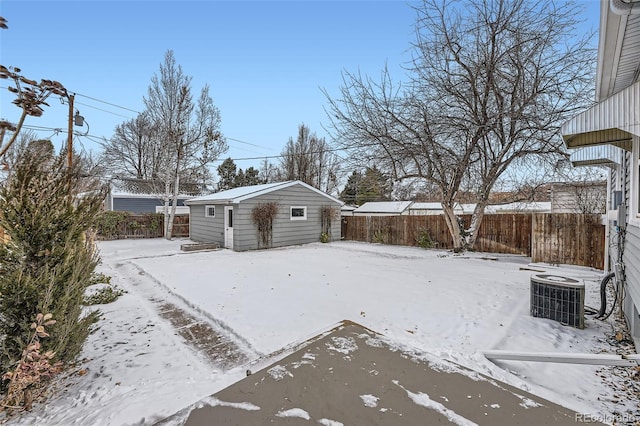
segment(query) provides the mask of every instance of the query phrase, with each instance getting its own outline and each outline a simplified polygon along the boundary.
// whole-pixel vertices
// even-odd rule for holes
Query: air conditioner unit
[[[584,282],[572,278],[554,275],[542,274],[533,274],[530,281],[531,315],[536,317],[554,320],[566,325],[578,328],[584,328],[584,311],[585,289]]]

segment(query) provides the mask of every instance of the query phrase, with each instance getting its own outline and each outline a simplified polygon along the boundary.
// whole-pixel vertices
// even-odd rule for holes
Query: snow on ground
[[[498,366],[486,360],[478,351],[490,349],[505,349],[522,351],[595,353],[612,350],[605,338],[611,326],[587,317],[583,331],[529,315],[529,284],[532,271],[520,269],[528,263],[525,257],[495,255],[496,260],[488,260],[484,254],[457,256],[445,251],[350,242],[335,242],[238,253],[227,250],[181,253],[179,246],[190,241],[152,239],[99,242],[102,260],[99,270],[113,277],[112,282],[128,291],[115,302],[101,307],[103,318],[84,349],[78,371],[69,378],[59,395],[10,423],[48,425],[68,424],[89,425],[151,424],[222,389],[243,377],[246,365],[227,371],[214,367],[182,341],[170,324],[159,316],[153,301],[168,298],[180,301],[222,327],[255,359],[312,336],[345,319],[359,323],[406,347],[413,347],[462,364],[573,409],[611,419],[615,413],[631,412],[638,416],[638,401],[620,396],[619,391],[608,386],[600,375],[609,371],[597,366],[544,363],[505,362]],[[586,268],[564,267],[553,272],[586,280],[588,305],[598,306],[597,288],[602,272]],[[335,342],[337,349],[349,351],[348,342]]]

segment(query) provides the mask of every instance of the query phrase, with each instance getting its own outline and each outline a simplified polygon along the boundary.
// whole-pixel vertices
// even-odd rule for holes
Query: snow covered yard
[[[104,317],[83,351],[84,362],[66,382],[64,390],[44,406],[36,406],[33,412],[12,420],[11,424],[61,424],[100,425],[151,424],[225,387],[244,376],[246,364],[229,370],[215,367],[185,343],[173,326],[159,315],[157,301],[171,299],[213,324],[241,347],[250,359],[256,359],[312,336],[344,319],[355,321],[400,343],[449,359],[539,395],[581,413],[597,414],[601,420],[612,420],[627,412],[639,419],[638,400],[622,386],[635,386],[630,371],[597,366],[542,363],[504,362],[498,366],[485,359],[478,351],[493,349],[551,352],[613,352],[607,338],[609,324],[586,317],[586,329],[580,330],[529,315],[530,270],[520,269],[527,264],[524,258],[496,255],[497,260],[483,259],[487,254],[454,255],[445,251],[343,242],[238,253],[227,250],[199,252],[180,252],[180,245],[190,240],[114,240],[99,243],[102,259],[99,270],[114,277],[111,282],[129,291],[114,303],[101,307]],[[585,279],[588,306],[599,306],[597,290],[601,272],[582,267],[547,268],[554,273]]]

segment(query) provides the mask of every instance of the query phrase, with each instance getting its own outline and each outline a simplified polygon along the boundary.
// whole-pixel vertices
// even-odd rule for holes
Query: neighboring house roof
[[[476,204],[474,203],[467,203],[463,204],[459,204],[459,205],[463,212],[463,214],[473,214],[474,210],[475,210]]]
[[[410,210],[439,210],[437,211],[443,210],[441,202],[415,202],[410,206]],[[462,209],[462,208],[457,202],[453,210],[458,211]]]
[[[303,187],[327,198],[332,201],[343,205],[342,201],[303,182],[298,180],[289,181],[239,187],[190,199],[184,203],[188,205],[199,204],[217,204],[221,203],[232,204],[236,204],[251,198],[270,193],[274,191],[297,185]]]
[[[487,206],[485,213],[526,212],[551,212],[551,202],[516,202],[500,205]]]
[[[362,205],[353,211],[355,213],[378,213],[400,214],[404,212],[412,203],[411,201],[389,201],[385,202],[367,202]]]
[[[365,203],[353,212],[363,214],[401,214],[407,209],[414,212],[419,210],[442,211],[442,206],[440,202],[422,202],[400,201],[392,202],[373,202]],[[501,205],[490,205],[485,208],[485,214],[512,212],[551,212],[551,202],[515,202]],[[454,209],[455,214],[472,214],[476,208],[476,203],[464,204],[460,204],[456,203]]]
[[[157,181],[141,179],[125,178],[112,178],[110,181],[110,188],[111,196],[116,197],[154,198],[157,198],[164,193],[164,183]],[[180,193],[178,197],[184,199],[193,197],[202,194],[203,187],[199,184],[186,182],[180,183]]]
[[[442,210],[442,204],[439,202],[415,202],[411,205],[410,209],[412,210],[416,209],[425,210]]]

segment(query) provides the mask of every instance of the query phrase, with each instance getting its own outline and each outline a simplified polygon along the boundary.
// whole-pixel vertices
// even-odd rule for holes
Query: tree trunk
[[[170,184],[168,180],[169,179],[165,179],[165,186],[163,199],[164,205],[163,204],[164,227],[164,234],[166,239],[171,239],[171,236],[167,237],[170,231],[169,229],[170,209]]]
[[[452,238],[453,245],[453,249],[455,253],[466,251],[467,246],[458,218],[455,214],[453,204],[442,203],[445,219],[448,229]]]
[[[27,110],[24,108],[15,131],[6,146],[2,147],[2,140],[0,140],[0,147],[1,149],[0,154],[0,158],[2,158],[12,145],[15,141],[24,123],[25,119],[27,115]],[[4,140],[4,132],[2,138]]]
[[[170,207],[169,220],[167,227],[166,239],[171,240],[172,238],[173,225],[174,221],[177,202],[179,191],[180,176],[176,172],[175,176],[173,192],[172,197],[172,202]]]
[[[481,202],[476,205],[471,219],[471,223],[469,227],[465,232],[466,238],[466,243],[468,248],[474,248],[479,232],[480,226],[482,222],[484,215],[486,205]]]

